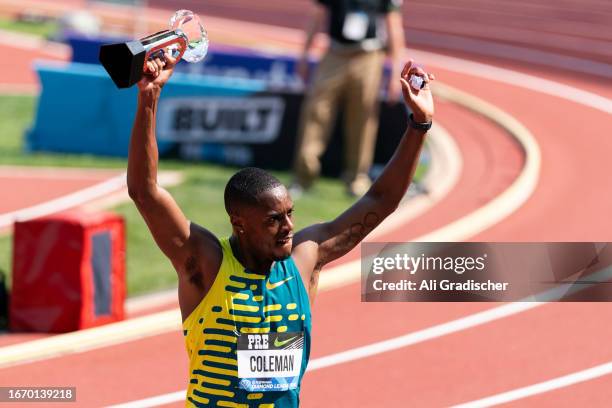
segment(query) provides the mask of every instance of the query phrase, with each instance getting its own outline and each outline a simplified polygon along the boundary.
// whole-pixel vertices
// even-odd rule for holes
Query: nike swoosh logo
[[[269,290],[272,290],[282,285],[292,279],[293,279],[293,276],[290,277],[275,283],[270,283],[269,280],[266,284],[266,288]]]
[[[280,347],[286,344],[292,340],[298,337],[299,336],[295,336],[293,337],[292,337],[283,341],[279,341],[278,338],[275,339],[274,344],[275,347]]]

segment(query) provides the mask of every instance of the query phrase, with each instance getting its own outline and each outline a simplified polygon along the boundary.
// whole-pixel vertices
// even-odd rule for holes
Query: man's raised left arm
[[[410,61],[405,66],[401,74],[400,79],[404,99],[413,113],[412,121],[387,165],[366,194],[351,207],[332,221],[311,226],[297,233],[295,237],[293,256],[302,272],[313,271],[307,285],[312,300],[318,283],[318,274],[322,266],[346,254],[360,242],[389,215],[396,209],[406,192],[415,172],[427,130],[417,129],[418,124],[431,123],[434,111],[433,99],[429,83],[435,78],[432,74],[428,74]],[[409,82],[412,75],[420,76],[425,82],[423,89],[414,89]]]

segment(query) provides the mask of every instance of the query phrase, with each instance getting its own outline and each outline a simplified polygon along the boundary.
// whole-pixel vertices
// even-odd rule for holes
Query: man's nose
[[[293,223],[291,218],[289,215],[285,215],[284,217],[284,221],[283,226],[286,230],[292,231],[293,229]]]

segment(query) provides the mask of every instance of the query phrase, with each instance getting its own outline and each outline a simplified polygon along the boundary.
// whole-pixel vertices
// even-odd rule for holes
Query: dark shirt
[[[333,41],[347,45],[358,44],[367,40],[377,40],[384,41],[386,36],[384,28],[380,26],[382,17],[391,12],[397,10],[401,7],[402,0],[317,0],[319,3],[328,8],[329,13],[328,32]],[[354,18],[363,24],[367,24],[367,28],[362,39],[346,38],[346,30],[347,16],[352,14],[358,14],[359,18]]]

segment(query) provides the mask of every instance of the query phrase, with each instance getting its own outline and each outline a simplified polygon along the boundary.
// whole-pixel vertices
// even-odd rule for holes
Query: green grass
[[[218,236],[227,236],[230,232],[230,225],[223,206],[223,190],[226,182],[237,169],[208,164],[173,161],[163,161],[159,167],[163,170],[181,170],[185,176],[185,182],[169,189],[188,218],[209,229]],[[0,164],[39,166],[61,166],[105,168],[126,168],[126,159],[101,158],[95,156],[75,155],[35,154],[24,154],[22,150],[23,132],[30,124],[34,115],[35,98],[30,96],[0,96]],[[176,284],[175,271],[155,244],[139,214],[131,201],[111,209],[125,217],[127,232],[127,272],[128,294],[133,295],[170,287]],[[295,204],[295,228],[299,229],[316,222],[332,219],[353,203],[353,199],[345,195],[343,185],[339,180],[321,179],[312,191],[302,196]],[[10,271],[11,247],[12,237],[0,235],[0,271]],[[287,172],[274,172],[286,184],[289,180],[291,175]],[[421,165],[417,173],[422,174],[424,170]]]
[[[54,34],[58,30],[58,25],[56,21],[33,22],[29,22],[6,19],[7,18],[0,18],[0,29],[4,30],[30,34],[47,38]]]

